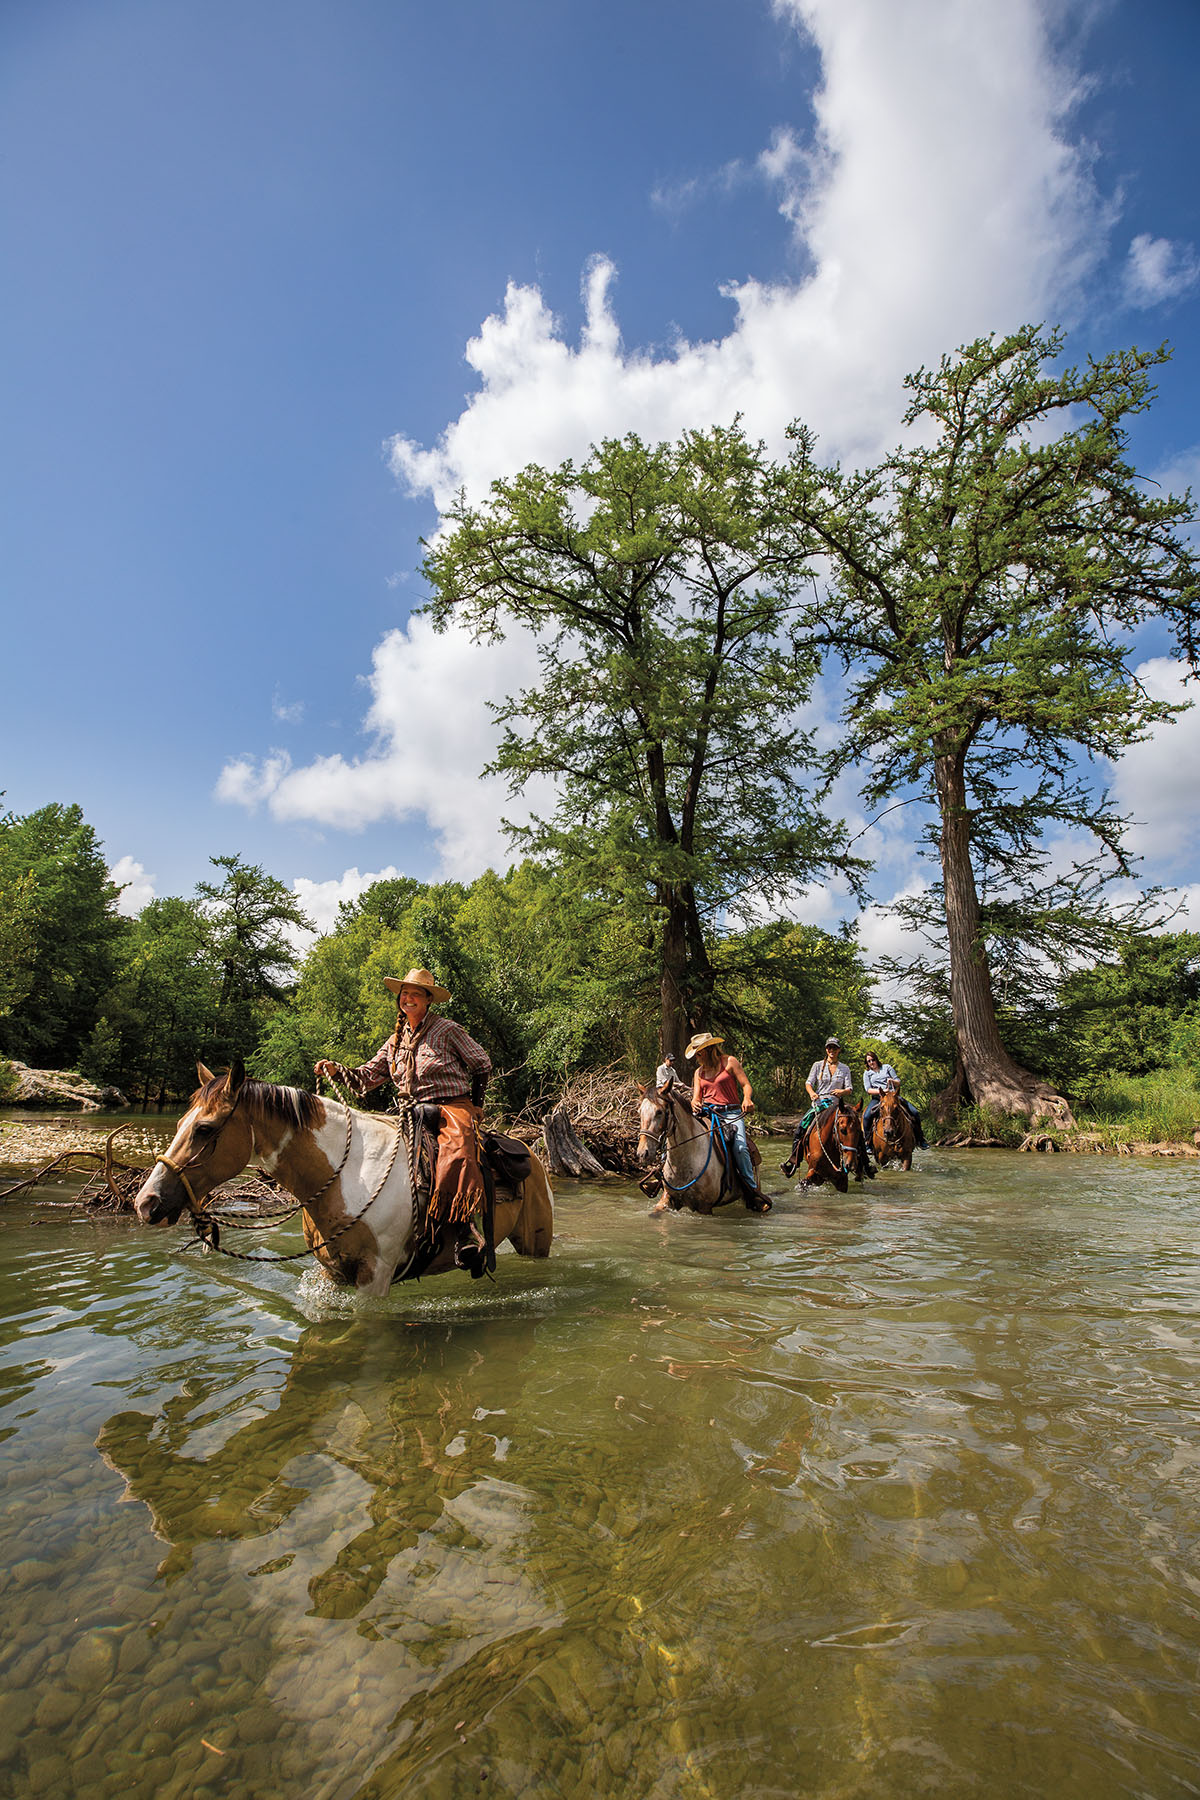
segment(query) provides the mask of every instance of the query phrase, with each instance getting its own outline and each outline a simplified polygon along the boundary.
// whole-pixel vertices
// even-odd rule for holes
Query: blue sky
[[[1200,64],[1200,9],[1191,1],[783,0],[510,0],[255,0],[9,0],[0,13],[0,220],[6,264],[3,347],[4,750],[0,781],[14,810],[77,799],[137,898],[190,891],[213,854],[238,851],[291,883],[323,918],[370,873],[470,874],[504,856],[493,826],[503,798],[475,778],[490,744],[485,699],[520,681],[530,665],[522,643],[491,657],[411,624],[420,536],[436,528],[438,500],[532,458],[555,460],[616,429],[663,437],[740,411],[773,444],[793,415],[810,419],[829,453],[863,459],[896,438],[903,372],[980,332],[1043,317],[1068,325],[1073,355],[1170,338],[1176,354],[1134,445],[1139,467],[1186,485],[1200,470],[1200,191],[1195,77]],[[1141,820],[1149,873],[1200,893],[1200,852],[1185,774],[1200,748],[1194,715],[1116,771],[1118,791]],[[871,834],[881,900],[919,879],[899,829]],[[832,922],[837,894],[809,898],[810,915]],[[1177,673],[1158,655],[1149,673],[1168,692]]]

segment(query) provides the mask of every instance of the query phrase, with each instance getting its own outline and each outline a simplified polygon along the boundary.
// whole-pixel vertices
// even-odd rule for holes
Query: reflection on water
[[[561,1241],[548,1265],[503,1258],[491,1291],[450,1278],[364,1306],[293,1272],[178,1255],[184,1237],[117,1224],[33,1226],[36,1204],[5,1214],[0,1280],[0,1478],[2,1482],[0,1791],[108,1796],[290,1796],[625,1795],[1194,1794],[1200,1786],[1200,1727],[1194,1719],[1200,1597],[1200,1270],[1196,1170],[975,1154],[881,1177],[864,1196],[787,1197],[767,1219],[649,1218],[637,1190],[573,1188],[560,1198]]]

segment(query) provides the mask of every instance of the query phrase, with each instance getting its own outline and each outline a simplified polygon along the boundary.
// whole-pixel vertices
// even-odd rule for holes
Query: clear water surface
[[[43,1194],[0,1213],[0,1793],[152,1800],[389,1800],[473,1796],[890,1796],[927,1795],[1183,1796],[1200,1793],[1200,1171],[1188,1165],[974,1153],[930,1155],[846,1198],[786,1194],[769,1217],[651,1218],[636,1188],[562,1184],[554,1258],[538,1265],[502,1255],[494,1287],[452,1275],[367,1305],[339,1295],[306,1265],[250,1266],[182,1250],[187,1232],[48,1216]],[[299,1233],[283,1226],[264,1247],[294,1250]]]

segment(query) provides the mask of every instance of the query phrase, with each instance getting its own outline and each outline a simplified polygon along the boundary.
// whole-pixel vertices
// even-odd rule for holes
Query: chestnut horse
[[[201,1083],[170,1144],[134,1198],[138,1217],[145,1223],[171,1225],[186,1208],[203,1236],[206,1198],[254,1159],[300,1202],[305,1243],[335,1280],[377,1296],[417,1267],[419,1250],[409,1162],[398,1124],[384,1115],[365,1113],[298,1089],[247,1080],[240,1059],[220,1078],[198,1064]],[[517,1188],[496,1187],[495,1242],[510,1240],[519,1255],[548,1256],[553,1233],[553,1200],[545,1170],[534,1155],[530,1174]],[[453,1267],[453,1245],[446,1245],[418,1269],[421,1274],[442,1274]]]
[[[840,1193],[847,1193],[850,1179],[861,1181],[865,1158],[865,1142],[862,1131],[860,1106],[843,1101],[821,1109],[808,1127],[800,1151],[808,1165],[801,1183],[805,1187],[830,1184]],[[794,1165],[790,1159],[784,1166],[785,1172],[794,1173]]]
[[[913,1154],[915,1147],[915,1132],[911,1118],[894,1090],[888,1089],[879,1096],[879,1111],[872,1125],[872,1146],[877,1161],[881,1167],[892,1161],[898,1162],[904,1171],[911,1171]]]

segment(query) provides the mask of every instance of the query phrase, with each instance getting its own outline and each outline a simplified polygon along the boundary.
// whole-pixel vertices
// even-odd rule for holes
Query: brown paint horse
[[[879,1096],[879,1111],[872,1125],[872,1146],[877,1162],[881,1167],[890,1162],[898,1162],[904,1171],[911,1171],[913,1154],[915,1147],[915,1131],[911,1118],[894,1090],[889,1089]]]
[[[841,1101],[820,1110],[807,1129],[800,1151],[808,1166],[801,1185],[807,1187],[829,1183],[840,1193],[847,1193],[850,1179],[861,1182],[863,1167],[867,1167],[860,1106]]]
[[[185,1209],[202,1221],[207,1197],[256,1158],[301,1204],[305,1241],[332,1278],[367,1294],[382,1295],[415,1264],[418,1245],[409,1163],[395,1123],[383,1115],[360,1112],[300,1090],[247,1080],[240,1059],[226,1075],[217,1078],[199,1064],[201,1084],[170,1145],[136,1195],[135,1208],[143,1223],[172,1224]],[[530,1176],[515,1189],[496,1188],[495,1241],[510,1240],[520,1256],[548,1256],[553,1233],[553,1199],[545,1170],[534,1155]],[[441,1274],[454,1267],[452,1245],[444,1245],[420,1274]]]

